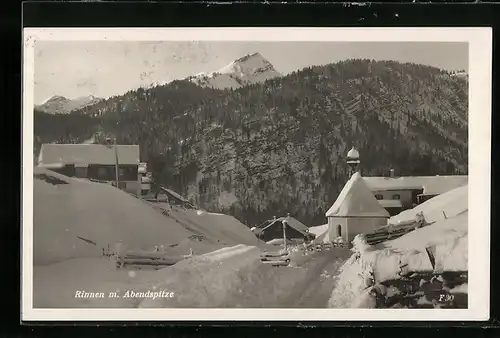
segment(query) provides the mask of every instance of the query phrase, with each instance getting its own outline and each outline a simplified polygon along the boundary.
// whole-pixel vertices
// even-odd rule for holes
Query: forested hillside
[[[326,223],[324,213],[333,203],[348,177],[345,156],[351,146],[355,145],[360,150],[363,175],[387,175],[391,167],[400,175],[437,175],[467,173],[467,132],[468,116],[467,81],[444,71],[427,66],[365,60],[349,60],[340,63],[307,68],[298,72],[234,90],[218,90],[200,87],[185,80],[146,90],[138,89],[64,116],[51,116],[35,111],[35,135],[39,137],[38,142],[83,142],[96,133],[116,135],[119,143],[140,144],[142,161],[146,161],[156,180],[184,194],[203,208],[231,213],[250,226],[267,218],[288,212],[310,226]]]

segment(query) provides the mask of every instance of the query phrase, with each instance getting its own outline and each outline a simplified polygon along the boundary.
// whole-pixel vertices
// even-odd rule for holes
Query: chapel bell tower
[[[359,172],[360,168],[359,152],[353,147],[349,151],[347,155],[347,164],[349,165],[350,169],[350,175],[351,177],[354,173]]]

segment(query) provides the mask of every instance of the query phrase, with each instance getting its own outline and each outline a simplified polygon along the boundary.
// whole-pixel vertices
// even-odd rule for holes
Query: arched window
[[[393,200],[400,200],[400,195],[398,194],[394,194],[392,197]]]
[[[383,198],[384,197],[380,194],[376,194],[375,197],[377,200],[382,200]]]
[[[341,232],[341,225],[339,224],[337,224],[336,229],[336,237],[341,237],[342,233]]]

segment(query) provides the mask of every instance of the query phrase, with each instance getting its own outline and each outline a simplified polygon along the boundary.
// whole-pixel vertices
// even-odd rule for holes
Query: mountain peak
[[[269,79],[281,76],[281,74],[275,70],[274,66],[258,52],[257,52],[243,56],[216,71],[208,73],[200,73],[187,79],[199,85],[205,87],[209,87],[219,89],[231,88],[235,89],[246,85],[263,82]]]
[[[37,109],[46,113],[53,114],[65,114],[70,112],[87,106],[96,103],[101,100],[93,95],[79,97],[75,99],[69,99],[63,96],[58,95],[54,95],[43,103],[35,107],[38,108]]]
[[[254,53],[248,54],[235,60],[234,63],[242,63],[247,61],[251,59],[258,60],[262,60],[268,63],[269,63],[260,53],[256,52]]]
[[[68,101],[68,99],[66,97],[58,95],[55,95],[44,101],[42,105],[50,102],[63,101]]]

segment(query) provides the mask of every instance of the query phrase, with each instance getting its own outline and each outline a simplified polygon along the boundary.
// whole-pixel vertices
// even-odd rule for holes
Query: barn
[[[285,226],[285,232],[287,240],[295,242],[302,242],[314,239],[314,234],[310,233],[307,226],[301,222],[294,218],[290,216],[275,218],[264,223],[265,224],[261,227],[254,229],[254,232],[258,238],[266,242],[269,242],[276,239],[283,239],[284,237],[283,227]]]

